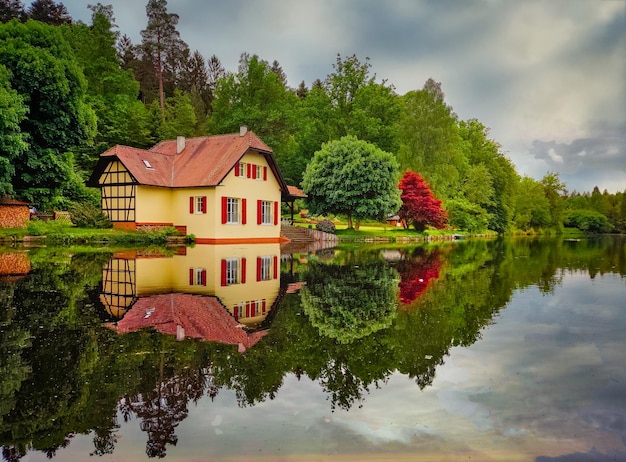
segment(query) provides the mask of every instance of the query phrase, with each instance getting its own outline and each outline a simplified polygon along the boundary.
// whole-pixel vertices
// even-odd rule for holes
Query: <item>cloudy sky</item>
[[[278,60],[294,88],[303,80],[308,85],[317,78],[324,79],[331,71],[337,55],[348,56],[355,54],[363,61],[368,57],[378,80],[385,79],[401,94],[420,88],[430,76],[441,83],[447,100],[461,119],[476,118],[491,129],[490,135],[514,163],[518,172],[539,179],[549,171],[558,172],[570,191],[591,191],[595,185],[612,193],[626,190],[626,0],[430,0],[319,0],[315,2],[299,2],[290,0],[169,0],[168,11],[180,15],[178,28],[182,39],[206,58],[215,54],[228,70],[235,71],[241,52],[256,54],[266,61]],[[102,4],[112,4],[120,32],[139,42],[140,32],[146,25],[145,0],[102,0]],[[90,13],[85,0],[65,0],[64,4],[74,20],[90,21]]]

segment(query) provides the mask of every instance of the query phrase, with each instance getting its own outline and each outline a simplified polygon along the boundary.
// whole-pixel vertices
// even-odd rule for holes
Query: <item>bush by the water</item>
[[[106,215],[102,211],[102,210],[90,204],[79,204],[77,203],[72,206],[70,210],[71,220],[76,226],[81,228],[102,229],[112,228],[112,224]]]
[[[328,219],[324,219],[316,224],[316,229],[320,231],[328,233],[335,234],[336,230],[336,226],[335,225],[332,221]]]

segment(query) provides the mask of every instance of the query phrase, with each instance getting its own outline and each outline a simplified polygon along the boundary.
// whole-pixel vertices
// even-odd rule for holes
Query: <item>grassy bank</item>
[[[98,245],[133,246],[143,246],[164,245],[170,242],[174,236],[183,239],[173,228],[156,231],[145,232],[139,231],[126,231],[118,229],[92,229],[78,228],[66,222],[56,221],[32,221],[27,228],[0,228],[0,243],[14,243],[18,242],[35,243],[50,245]]]

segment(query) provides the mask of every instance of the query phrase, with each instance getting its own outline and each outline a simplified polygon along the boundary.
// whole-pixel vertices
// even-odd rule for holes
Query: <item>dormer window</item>
[[[142,159],[144,160],[142,160],[146,168],[150,169],[154,169],[153,168],[148,160]]]

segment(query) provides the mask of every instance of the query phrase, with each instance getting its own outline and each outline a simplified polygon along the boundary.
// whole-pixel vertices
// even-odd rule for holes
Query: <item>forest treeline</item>
[[[593,232],[626,231],[626,203],[623,192],[569,192],[557,173],[549,172],[540,180],[519,175],[497,141],[490,138],[489,129],[477,119],[461,120],[446,101],[441,83],[429,78],[422,87],[400,96],[390,82],[376,80],[368,58],[338,55],[330,74],[292,88],[280,63],[242,52],[237,70],[226,70],[217,56],[206,57],[190,49],[177,31],[178,14],[168,12],[167,0],[149,0],[146,7],[146,25],[139,44],[117,31],[112,5],[88,5],[92,13],[91,24],[73,21],[63,4],[48,0],[36,0],[26,9],[19,0],[1,0],[0,11],[0,194],[30,201],[42,209],[66,209],[77,203],[99,204],[98,192],[83,185],[101,153],[116,144],[148,148],[163,139],[235,132],[244,124],[260,136],[273,150],[287,183],[300,186],[307,166],[324,144],[350,135],[393,155],[402,172],[410,170],[422,175],[447,212],[450,225],[472,233],[489,229],[498,232],[550,230],[559,232],[566,225]]]

